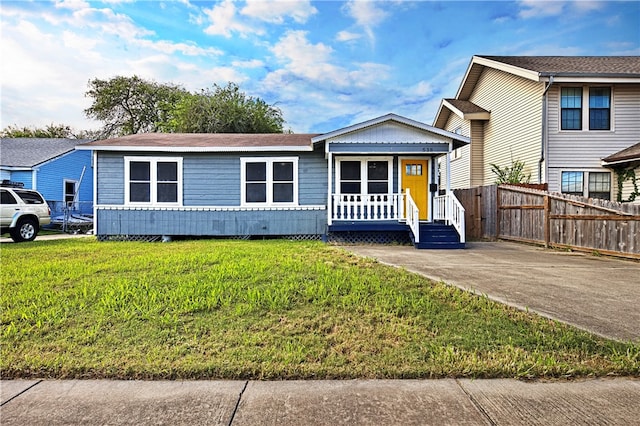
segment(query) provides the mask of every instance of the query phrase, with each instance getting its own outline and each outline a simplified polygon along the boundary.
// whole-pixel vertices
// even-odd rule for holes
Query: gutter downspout
[[[550,75],[548,83],[545,87],[542,97],[542,121],[541,154],[540,159],[538,165],[538,183],[542,185],[542,165],[545,160],[545,148],[547,144],[548,140],[547,112],[548,106],[548,100],[547,93],[554,81],[554,75]]]

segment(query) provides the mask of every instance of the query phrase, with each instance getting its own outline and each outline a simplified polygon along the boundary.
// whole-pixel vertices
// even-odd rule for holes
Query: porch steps
[[[416,244],[412,235],[412,241],[416,249],[465,249],[465,244],[460,242],[459,235],[453,226],[440,223],[420,223],[420,242]]]

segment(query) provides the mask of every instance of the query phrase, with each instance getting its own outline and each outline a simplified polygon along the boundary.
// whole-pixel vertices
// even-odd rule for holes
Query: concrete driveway
[[[580,253],[554,250],[529,245],[506,242],[470,242],[465,250],[417,250],[410,246],[344,246],[345,249],[358,255],[377,259],[379,262],[404,268],[437,281],[443,281],[466,290],[470,290],[511,306],[532,311],[605,337],[619,340],[640,342],[640,262],[623,260]]]

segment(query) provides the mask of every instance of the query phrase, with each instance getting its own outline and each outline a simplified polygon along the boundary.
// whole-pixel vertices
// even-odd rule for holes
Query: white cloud
[[[529,0],[521,0],[520,4],[522,8],[520,11],[519,16],[524,19],[542,17],[559,15],[563,12],[565,5],[565,1],[551,1]]]
[[[355,21],[356,25],[362,27],[371,42],[375,42],[374,28],[385,20],[388,15],[386,11],[377,6],[382,2],[375,2],[352,0],[344,4],[344,9],[348,15],[352,17]]]
[[[359,34],[351,32],[345,30],[337,33],[336,38],[337,41],[344,42],[348,42],[356,40],[362,37],[361,34]]]
[[[289,0],[246,0],[246,6],[242,9],[241,14],[270,23],[280,24],[284,23],[286,17],[291,17],[296,23],[305,23],[310,17],[318,12],[316,8],[312,6],[308,0],[293,1]]]
[[[261,34],[264,32],[259,28],[242,23],[238,18],[236,12],[236,7],[234,2],[230,0],[226,0],[210,9],[203,9],[203,11],[210,21],[210,25],[203,31],[210,35],[221,35],[229,39],[234,31],[243,35],[254,33]]]
[[[233,67],[244,68],[259,68],[264,66],[264,62],[260,60],[256,59],[251,59],[253,60],[241,61],[232,61],[232,65]]]

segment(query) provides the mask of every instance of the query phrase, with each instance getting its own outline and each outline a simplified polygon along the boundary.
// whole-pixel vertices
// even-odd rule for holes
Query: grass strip
[[[1,256],[1,345],[0,369],[4,378],[231,379],[277,379],[494,377],[545,378],[621,375],[640,376],[640,345],[610,341],[530,313],[522,312],[426,278],[349,254],[341,249],[317,242],[200,240],[169,243],[97,242],[91,238],[3,245]]]

